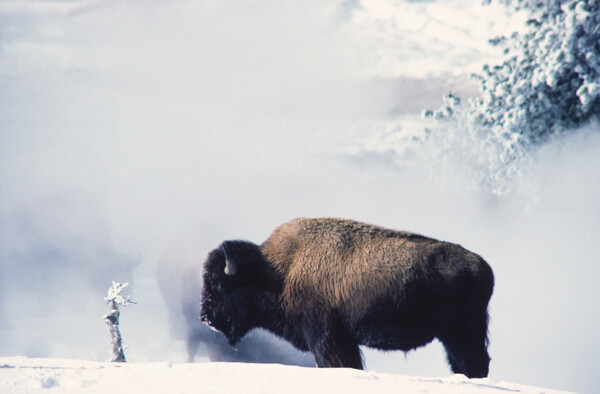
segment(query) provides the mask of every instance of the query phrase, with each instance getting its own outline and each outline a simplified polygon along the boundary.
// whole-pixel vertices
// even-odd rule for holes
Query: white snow
[[[221,363],[182,363],[178,364],[166,363],[110,363],[61,359],[49,359],[14,357],[0,359],[0,393],[23,394],[38,393],[45,389],[50,393],[206,393],[254,393],[269,394],[342,393],[346,394],[385,393],[468,393],[479,394],[509,392],[553,394],[566,392],[504,382],[496,382],[489,379],[468,379],[462,375],[437,378],[414,377],[349,369],[319,369],[267,364]]]
[[[370,48],[369,65],[374,75],[388,77],[409,76],[422,78],[440,75],[466,75],[480,71],[482,65],[498,57],[501,50],[489,45],[488,40],[520,29],[525,16],[522,12],[509,18],[505,10],[497,3],[485,7],[482,1],[447,0],[437,1],[369,0],[360,1],[361,7],[353,13],[350,29],[358,40]]]

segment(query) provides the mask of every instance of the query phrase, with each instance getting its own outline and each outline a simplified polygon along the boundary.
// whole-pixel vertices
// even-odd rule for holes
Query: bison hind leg
[[[438,336],[446,350],[449,363],[453,372],[463,374],[470,378],[478,378],[487,377],[489,370],[490,357],[487,351],[487,314],[485,318],[479,319],[478,324],[470,325],[461,324],[453,329],[448,330],[442,335]]]
[[[462,344],[445,344],[444,345],[446,349],[448,360],[452,370],[455,373],[460,373],[465,375],[469,378],[482,378],[488,376],[490,357],[485,347],[462,343]]]

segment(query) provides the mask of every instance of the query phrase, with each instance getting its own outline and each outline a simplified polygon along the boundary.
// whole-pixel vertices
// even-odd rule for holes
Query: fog
[[[0,354],[106,360],[110,352],[108,330],[101,318],[108,311],[103,298],[112,280],[131,282],[130,293],[138,303],[122,309],[121,320],[128,361],[186,360],[184,346],[170,335],[167,310],[156,281],[156,266],[167,256],[176,264],[201,263],[206,253],[225,239],[239,238],[261,243],[279,223],[300,216],[340,216],[411,231],[458,243],[483,256],[496,272],[496,289],[490,305],[491,378],[585,392],[600,391],[593,374],[599,362],[599,321],[595,316],[600,296],[594,283],[598,273],[600,139],[597,125],[555,139],[515,165],[512,178],[499,178],[504,193],[495,193],[478,182],[494,162],[494,156],[457,132],[437,145],[404,145],[391,130],[411,133],[422,106],[434,109],[448,90],[475,94],[465,75],[494,53],[483,49],[486,38],[473,28],[493,28],[483,22],[462,28],[454,21],[445,27],[460,34],[453,46],[444,30],[408,29],[373,16],[402,9],[440,22],[431,2],[377,2],[175,1],[168,2],[100,1],[2,1],[0,9]],[[407,354],[364,351],[368,369],[414,375],[439,376],[450,374],[439,342]],[[410,37],[419,37],[419,45],[409,46]],[[459,41],[466,33],[473,41]],[[430,61],[409,61],[413,56]]]

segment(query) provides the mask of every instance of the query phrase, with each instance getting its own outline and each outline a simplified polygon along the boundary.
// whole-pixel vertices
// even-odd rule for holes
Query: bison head
[[[218,248],[210,252],[204,265],[201,319],[212,328],[221,332],[226,336],[231,346],[235,345],[248,331],[256,326],[254,322],[258,313],[257,306],[261,297],[260,290],[260,267],[264,265],[264,258],[257,245],[249,242],[241,241],[226,241]]]

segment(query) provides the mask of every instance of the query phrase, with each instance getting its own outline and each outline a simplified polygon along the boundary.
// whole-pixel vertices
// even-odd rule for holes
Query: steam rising
[[[420,233],[458,243],[482,255],[494,268],[497,284],[491,304],[491,378],[587,392],[599,391],[592,368],[598,364],[600,321],[594,317],[600,301],[595,279],[599,276],[600,168],[599,125],[592,125],[549,142],[514,167],[500,195],[480,186],[481,173],[489,173],[493,153],[472,146],[485,146],[485,141],[465,141],[457,128],[446,142],[392,151],[365,137],[404,120],[413,99],[394,92],[413,87],[416,97],[442,97],[450,84],[470,93],[473,87],[460,78],[447,80],[435,73],[444,53],[437,50],[430,73],[377,72],[366,48],[386,49],[375,35],[356,36],[354,28],[368,29],[370,21],[356,18],[374,6],[372,2],[343,2],[196,2],[181,0],[169,2],[100,1],[68,2],[5,2],[0,5],[0,185],[0,354],[108,359],[108,334],[101,318],[106,312],[103,296],[111,280],[132,282],[131,292],[140,305],[122,312],[121,327],[130,361],[185,359],[185,350],[168,336],[167,311],[155,280],[156,264],[165,254],[176,253],[173,264],[200,263],[208,251],[226,239],[241,238],[261,243],[278,224],[297,216],[340,216]],[[369,369],[417,375],[448,375],[439,343],[408,355],[365,352]],[[405,48],[405,56],[426,56],[425,44],[412,52]],[[414,75],[422,82],[431,76],[436,85],[411,85]],[[410,13],[419,2],[401,2]]]

